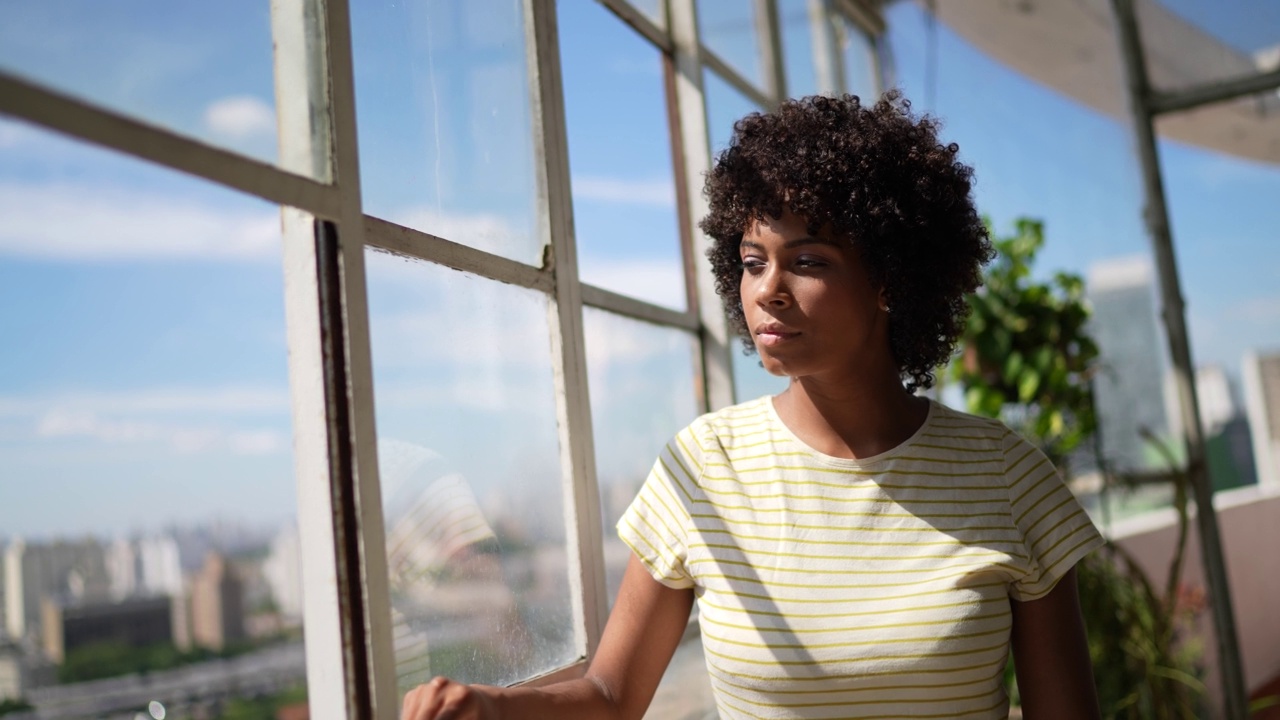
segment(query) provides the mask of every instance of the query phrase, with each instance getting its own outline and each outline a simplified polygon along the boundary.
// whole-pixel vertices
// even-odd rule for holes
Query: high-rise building
[[[74,600],[96,600],[109,596],[110,588],[103,549],[94,539],[72,542],[61,541],[45,544],[28,544],[19,539],[9,545],[4,554],[5,594],[5,616],[8,634],[12,639],[39,638],[41,633],[41,601],[47,597]]]
[[[1246,354],[1243,363],[1243,379],[1244,399],[1250,428],[1255,459],[1255,467],[1259,486],[1280,487],[1280,352]]]
[[[190,596],[191,630],[192,639],[196,645],[217,650],[224,649],[229,642],[245,638],[245,616],[242,584],[233,567],[223,556],[215,552],[207,554],[205,565],[193,579]]]
[[[1158,437],[1166,436],[1170,429],[1162,385],[1167,364],[1158,328],[1153,276],[1150,264],[1144,257],[1115,259],[1096,264],[1089,269],[1087,291],[1093,309],[1090,330],[1099,347],[1100,371],[1095,382],[1096,404],[1104,455],[1116,471],[1145,470],[1151,465],[1151,454],[1142,435],[1144,430]]]
[[[182,594],[183,582],[178,545],[171,536],[116,540],[106,550],[106,561],[110,582],[112,596],[118,600],[138,596],[176,596]]]
[[[303,613],[301,571],[301,548],[298,528],[294,525],[289,525],[278,533],[271,543],[269,554],[264,563],[263,572],[273,599],[281,615],[289,622],[300,622]]]

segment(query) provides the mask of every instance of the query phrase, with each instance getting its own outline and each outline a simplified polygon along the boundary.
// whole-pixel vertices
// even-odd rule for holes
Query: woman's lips
[[[780,326],[768,325],[757,329],[756,334],[757,343],[762,346],[769,347],[774,347],[787,342],[799,336],[799,332],[787,329]]]

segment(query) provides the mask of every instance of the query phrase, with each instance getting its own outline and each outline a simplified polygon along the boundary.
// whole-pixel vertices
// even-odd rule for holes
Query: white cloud
[[[517,228],[504,218],[491,214],[465,214],[444,212],[420,207],[412,207],[387,215],[389,221],[455,242],[496,254],[507,256],[523,254],[517,251],[532,247],[533,228]]]
[[[206,109],[204,115],[204,122],[209,131],[218,136],[239,140],[272,136],[275,132],[275,117],[273,108],[259,98],[245,95],[225,97],[211,103]]]
[[[597,176],[574,176],[572,180],[572,187],[575,198],[603,202],[669,208],[674,208],[676,196],[674,186],[670,179],[637,180]]]
[[[683,308],[686,304],[683,269],[678,259],[641,261],[637,260],[604,260],[585,255],[580,261],[582,278],[587,283],[669,308]]]
[[[109,418],[88,411],[53,408],[35,420],[35,437],[46,440],[71,439],[96,441],[112,445],[147,443],[161,444],[180,454],[190,454],[212,452],[228,452],[233,455],[263,455],[276,453],[287,447],[287,439],[278,431],[267,429],[235,430],[213,425],[190,425]]]
[[[55,409],[64,414],[57,420],[68,427],[75,427],[74,418],[99,415],[164,414],[197,413],[207,415],[280,414],[290,411],[288,390],[265,387],[232,386],[220,388],[158,388],[113,392],[106,391],[63,393],[39,396],[0,396],[0,418],[39,416]]]
[[[134,189],[80,183],[30,184],[0,181],[0,216],[6,219],[0,226],[0,254],[63,260],[116,260],[193,258],[228,260],[268,260],[280,257],[279,215],[272,207],[231,209]]]

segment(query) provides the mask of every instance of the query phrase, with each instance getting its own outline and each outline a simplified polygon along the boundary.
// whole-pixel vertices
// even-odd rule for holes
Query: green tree
[[[968,297],[972,310],[961,343],[963,352],[949,374],[964,387],[966,403],[971,413],[1001,418],[1038,443],[1059,466],[1097,427],[1090,382],[1099,350],[1085,327],[1090,314],[1084,298],[1084,281],[1079,276],[1059,271],[1048,283],[1032,278],[1033,261],[1045,242],[1042,222],[1020,217],[1011,236],[1000,237],[990,232],[998,256],[985,272],[984,287]]]

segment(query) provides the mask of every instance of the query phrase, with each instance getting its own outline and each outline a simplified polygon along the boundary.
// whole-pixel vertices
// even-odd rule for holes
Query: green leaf
[[[1023,370],[1018,382],[1018,393],[1019,401],[1023,403],[1027,403],[1034,399],[1039,388],[1041,380],[1041,374],[1034,368],[1028,367]]]

